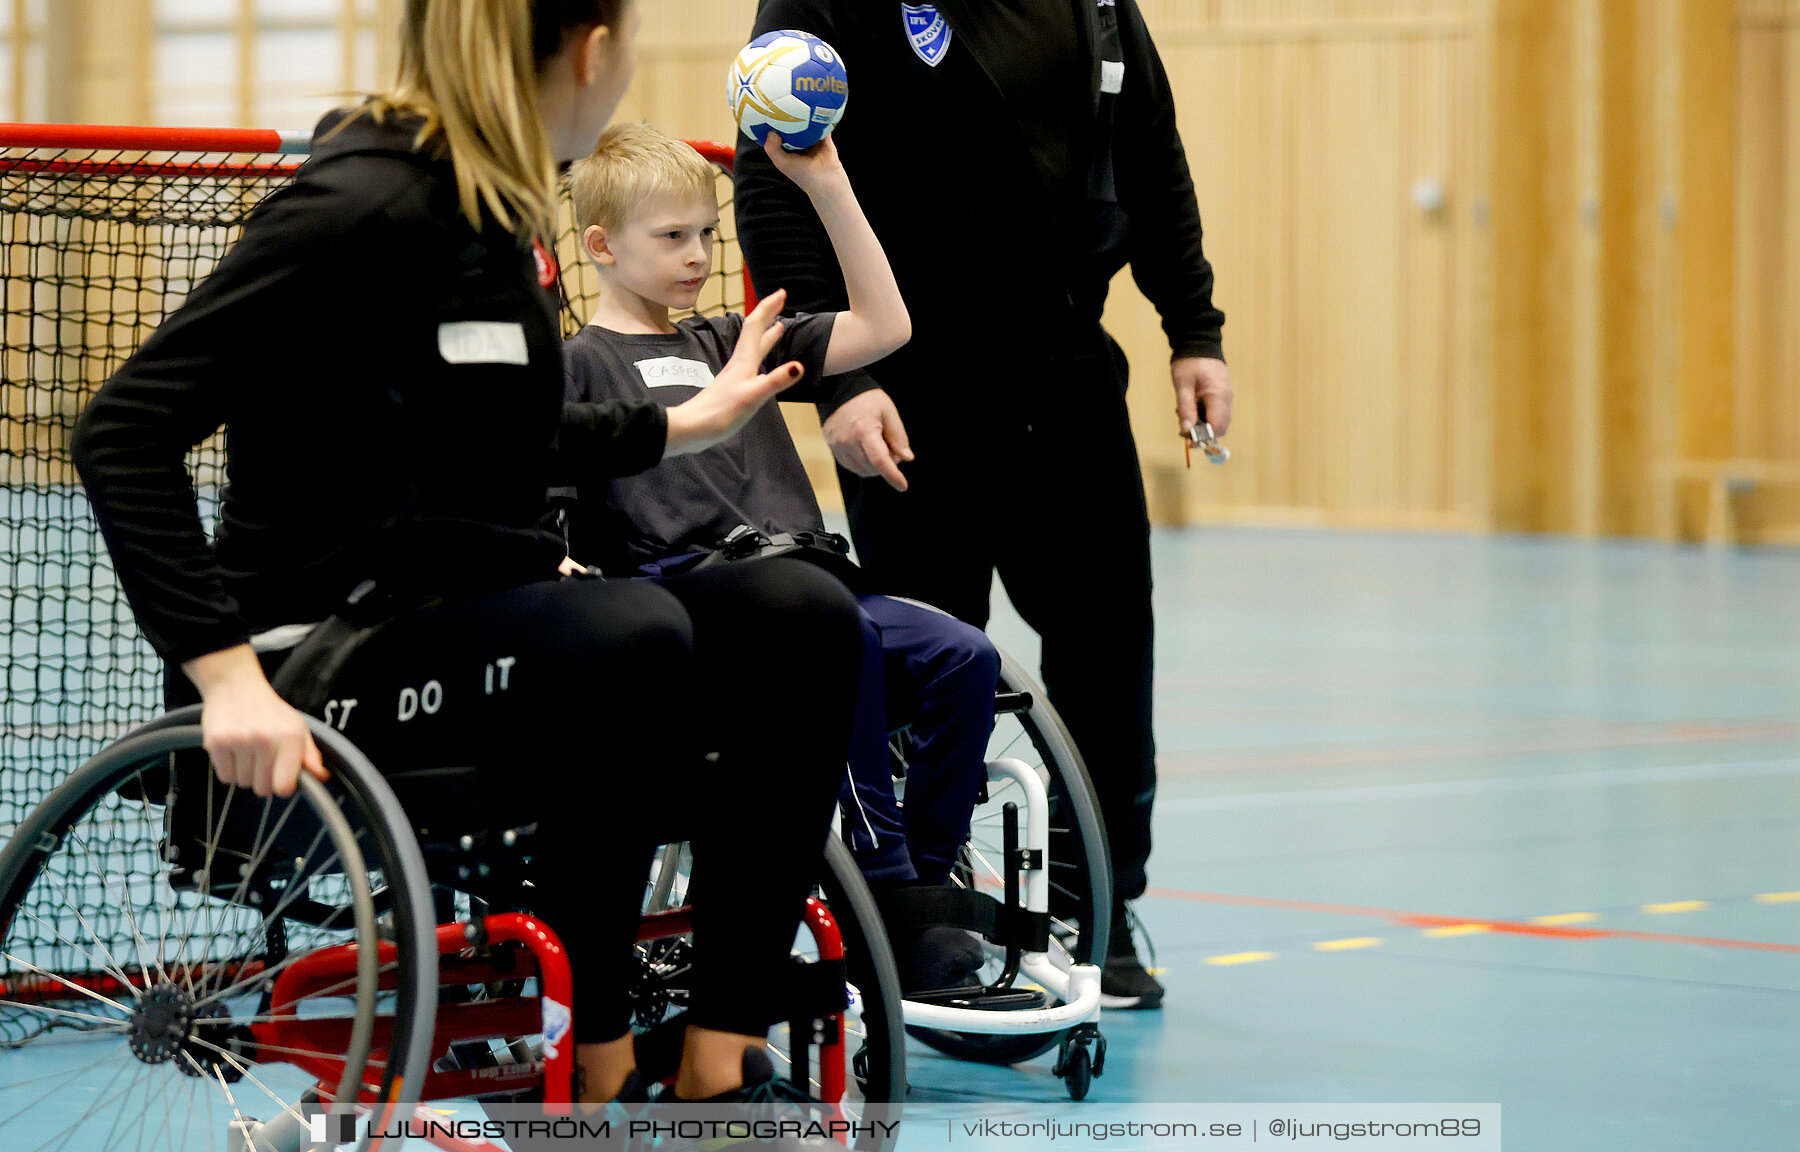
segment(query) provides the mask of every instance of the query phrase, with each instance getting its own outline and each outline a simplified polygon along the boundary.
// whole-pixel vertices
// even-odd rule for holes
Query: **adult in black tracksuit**
[[[360,581],[374,579],[398,615],[350,659],[325,714],[379,764],[476,766],[490,795],[482,809],[536,818],[534,908],[563,936],[576,971],[575,1040],[588,1100],[638,1093],[627,1027],[633,941],[650,855],[659,835],[691,838],[705,896],[694,929],[718,959],[699,974],[678,1091],[687,1099],[733,1091],[768,1068],[757,1046],[782,1009],[773,1001],[830,820],[854,706],[860,641],[855,601],[831,578],[792,560],[655,583],[557,579],[563,542],[545,522],[555,442],[622,475],[726,438],[799,369],[757,375],[774,307],[746,321],[749,334],[706,405],[665,411],[654,404],[564,405],[555,266],[536,236],[554,198],[553,160],[585,154],[623,93],[636,21],[630,0],[413,0],[403,34],[402,79],[394,95],[324,119],[298,177],[259,207],[215,270],[102,389],[77,426],[74,453],[123,586],[146,636],[203,696],[207,749],[222,779],[285,795],[301,770],[324,773],[303,723],[271,690],[247,641],[262,631],[324,619]],[[186,450],[225,424],[229,470],[216,546],[207,544],[183,461]],[[492,18],[521,21],[532,37],[484,29],[497,54],[441,53],[460,32]]]
[[[816,33],[837,48],[849,71],[853,96],[835,136],[864,208],[891,259],[915,325],[911,345],[868,370],[863,392],[826,416],[860,557],[880,591],[922,598],[977,624],[986,622],[992,573],[1043,640],[1044,681],[1084,754],[1100,795],[1121,902],[1144,892],[1155,776],[1151,720],[1152,630],[1148,519],[1124,395],[1126,362],[1099,322],[1110,279],[1125,263],[1159,310],[1171,345],[1180,429],[1206,418],[1221,433],[1229,423],[1231,392],[1196,203],[1165,74],[1134,0],[943,0],[934,6],[885,0],[761,0],[754,33],[788,27]],[[751,146],[738,149],[736,217],[754,280],[787,288],[793,308],[818,311],[843,306],[841,278],[805,199]],[[1162,990],[1135,959],[1120,905],[1103,988],[1115,1006],[1159,1004]],[[893,461],[908,438],[916,459],[901,475]]]

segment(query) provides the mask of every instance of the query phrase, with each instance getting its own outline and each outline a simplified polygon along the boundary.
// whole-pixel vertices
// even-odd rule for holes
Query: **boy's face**
[[[614,285],[676,312],[689,309],[695,305],[712,268],[720,218],[715,195],[710,189],[685,195],[672,195],[649,199],[621,225],[596,238],[594,228],[588,232],[595,259],[607,269]]]

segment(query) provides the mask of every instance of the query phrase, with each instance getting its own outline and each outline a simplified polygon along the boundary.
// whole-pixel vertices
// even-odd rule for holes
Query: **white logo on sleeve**
[[[635,365],[648,388],[675,386],[705,388],[713,382],[714,374],[705,362],[675,356],[638,360]]]
[[[438,347],[443,360],[452,364],[501,364],[528,365],[529,357],[523,326],[516,322],[461,321],[441,323],[438,330]]]
[[[1104,94],[1117,94],[1121,92],[1125,73],[1125,67],[1123,61],[1101,60],[1101,69],[1100,92]]]

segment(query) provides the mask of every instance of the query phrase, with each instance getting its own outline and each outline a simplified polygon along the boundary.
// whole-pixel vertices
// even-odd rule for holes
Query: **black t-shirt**
[[[577,481],[568,530],[572,556],[609,574],[624,574],[650,562],[709,548],[741,523],[765,532],[819,531],[824,522],[780,410],[771,403],[758,412],[736,437],[702,452],[669,458],[650,469],[627,477],[592,476],[571,460]],[[683,318],[673,334],[624,334],[589,324],[566,342],[566,400],[577,402],[652,400],[666,408],[688,400],[710,383],[729,358],[744,322],[741,315]],[[797,359],[811,379],[820,378],[836,312],[792,316],[764,368]]]

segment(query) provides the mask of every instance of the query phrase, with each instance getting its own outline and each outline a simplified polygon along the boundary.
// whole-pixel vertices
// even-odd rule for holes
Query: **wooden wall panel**
[[[1662,467],[1681,455],[1800,460],[1800,0],[1138,0],[1168,65],[1195,174],[1240,399],[1229,467],[1182,469],[1166,375],[1167,350],[1153,310],[1122,275],[1107,316],[1134,364],[1132,403],[1155,515],[1166,522],[1198,519],[1649,534],[1664,520]],[[752,23],[752,0],[660,0],[642,5],[639,74],[622,112],[684,137],[730,139],[722,77]],[[148,108],[149,0],[71,0],[60,28],[74,119],[140,121]],[[1746,527],[1763,538],[1800,540],[1800,492],[1769,485],[1738,500]],[[789,407],[810,470],[828,479],[828,461],[808,410]],[[1412,194],[1422,180],[1442,187],[1442,209],[1421,210]],[[1684,528],[1705,511],[1696,489],[1683,492]],[[376,0],[384,30],[391,28],[400,0]],[[393,35],[379,40],[380,73],[391,71]]]
[[[1731,455],[1800,463],[1800,4],[1789,0],[1746,0],[1739,5],[1736,115],[1738,119],[1736,229],[1735,247],[1737,259],[1736,370],[1730,403],[1737,417],[1732,426]],[[1790,488],[1748,493],[1742,498],[1746,534],[1751,538],[1800,544],[1800,494]]]
[[[1162,517],[1450,527],[1478,524],[1483,484],[1467,406],[1480,389],[1471,332],[1481,153],[1467,134],[1481,82],[1475,4],[1404,0],[1206,3],[1145,0],[1142,5],[1171,76],[1227,322],[1225,346],[1241,401],[1229,442],[1236,458],[1224,468],[1183,471],[1167,378],[1167,349],[1152,310],[1122,274],[1107,319],[1134,363],[1133,408],[1155,507]],[[1422,181],[1442,190],[1442,208],[1421,208],[1412,197]]]

